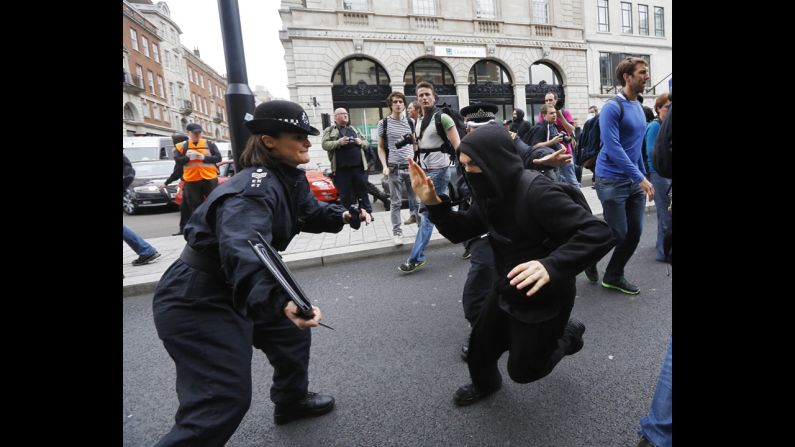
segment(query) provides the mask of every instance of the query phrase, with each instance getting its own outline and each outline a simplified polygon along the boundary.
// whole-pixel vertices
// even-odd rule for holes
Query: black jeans
[[[359,205],[369,213],[372,213],[372,208],[367,191],[367,174],[360,165],[355,167],[337,167],[334,177],[334,182],[339,194],[343,207],[348,208],[351,204],[355,204]]]
[[[468,357],[468,365],[472,383],[479,388],[487,389],[498,386],[502,381],[497,365],[498,360],[505,351],[510,351],[507,366],[508,372],[512,380],[518,383],[529,383],[540,379],[549,374],[563,357],[571,341],[567,338],[562,338],[572,307],[564,308],[552,319],[536,324],[524,323],[513,318],[499,307],[497,293],[493,292],[486,301],[470,337]]]
[[[470,324],[474,325],[481,311],[483,304],[494,288],[497,275],[494,258],[493,250],[489,242],[489,237],[483,238],[474,238],[466,242],[465,247],[471,252],[470,266],[462,295],[462,301],[465,317]]]
[[[218,178],[208,179],[210,180],[205,179],[189,182],[186,181],[184,185],[183,197],[183,201],[186,201],[186,208],[185,212],[187,216],[186,223],[193,212],[206,198],[218,184]]]

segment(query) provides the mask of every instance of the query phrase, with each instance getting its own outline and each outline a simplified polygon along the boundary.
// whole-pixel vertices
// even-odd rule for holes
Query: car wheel
[[[123,212],[129,215],[133,215],[137,213],[138,207],[134,203],[132,199],[131,195],[129,191],[125,191],[123,198]]]

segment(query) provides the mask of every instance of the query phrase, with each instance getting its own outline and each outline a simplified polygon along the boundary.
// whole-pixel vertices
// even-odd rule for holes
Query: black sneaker
[[[157,251],[151,255],[147,256],[141,256],[132,262],[133,267],[134,266],[138,266],[147,264],[151,262],[157,258],[161,256],[161,254]]]
[[[333,410],[335,401],[332,396],[312,392],[308,392],[302,400],[291,404],[276,404],[274,411],[274,421],[278,426],[302,418],[320,416]]]
[[[626,294],[635,295],[639,294],[640,290],[637,286],[633,284],[628,282],[623,276],[618,280],[609,282],[603,279],[602,283],[602,287],[607,288],[614,289]]]
[[[565,338],[569,338],[569,342],[566,351],[565,350],[566,355],[572,355],[580,351],[584,347],[583,335],[585,331],[585,325],[577,319],[571,318],[568,322],[566,328],[565,326],[563,337]]]
[[[468,384],[459,388],[454,395],[454,403],[458,406],[467,406],[475,403],[492,394],[501,388],[501,384],[495,387],[486,389],[478,388],[472,384]]]
[[[584,272],[587,278],[591,283],[595,283],[598,282],[599,278],[598,270],[596,264],[593,265],[588,267],[584,270]]]
[[[465,249],[465,250],[462,256],[462,259],[467,260],[471,258],[471,253],[469,249]]]
[[[425,265],[427,261],[423,260],[424,261],[407,261],[399,266],[399,271],[403,273],[411,273],[415,271]]]

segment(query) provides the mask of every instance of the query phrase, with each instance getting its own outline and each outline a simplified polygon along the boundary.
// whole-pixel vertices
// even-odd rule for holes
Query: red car
[[[317,170],[312,171],[306,171],[306,176],[311,190],[317,200],[327,202],[336,202],[338,199],[338,193],[331,179],[323,172]],[[218,181],[219,185],[227,181],[234,174],[233,169],[233,160],[224,160],[218,163],[219,171]],[[174,200],[177,205],[181,205],[184,181],[180,180]]]

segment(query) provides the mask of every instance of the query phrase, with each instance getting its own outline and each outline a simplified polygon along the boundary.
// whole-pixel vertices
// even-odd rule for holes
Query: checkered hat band
[[[487,118],[491,119],[495,118],[495,114],[491,112],[487,112],[482,109],[478,109],[475,113],[472,113],[467,115],[467,119],[470,119]]]

